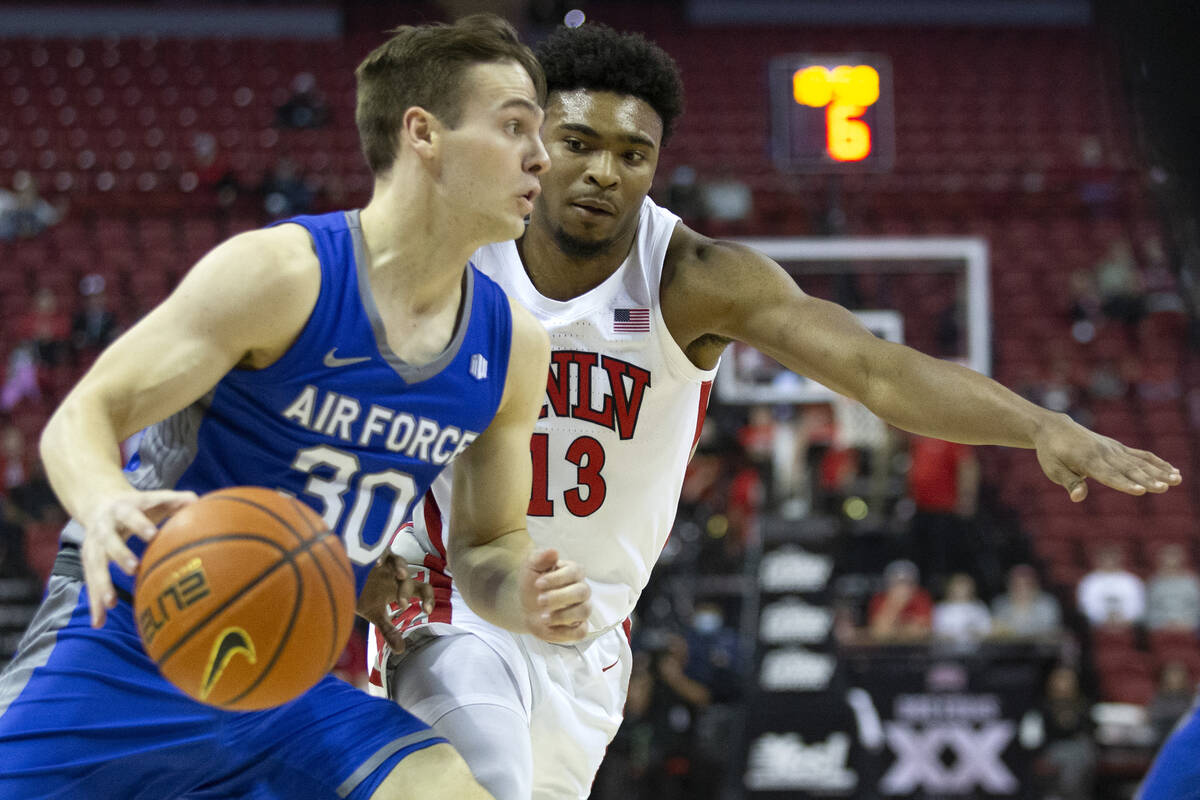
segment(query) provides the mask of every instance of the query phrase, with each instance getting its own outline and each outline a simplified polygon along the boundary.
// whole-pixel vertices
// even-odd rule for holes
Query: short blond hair
[[[453,129],[461,120],[463,93],[462,73],[475,64],[514,61],[524,68],[534,83],[539,103],[545,103],[545,75],[529,47],[521,43],[515,30],[508,22],[493,14],[477,14],[465,17],[452,24],[439,23],[420,26],[403,26],[390,31],[391,38],[371,52],[356,69],[357,86],[356,121],[364,154],[373,173],[380,174],[390,170],[396,156],[396,137],[406,111],[415,105],[425,109]]]

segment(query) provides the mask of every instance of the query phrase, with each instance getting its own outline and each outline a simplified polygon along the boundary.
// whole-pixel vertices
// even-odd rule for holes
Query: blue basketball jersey
[[[199,402],[144,431],[126,474],[139,489],[176,488],[205,492],[233,485],[260,485],[284,490],[312,506],[342,535],[355,568],[358,591],[393,530],[439,472],[483,432],[494,416],[503,393],[511,345],[511,316],[507,298],[491,280],[467,266],[459,322],[444,354],[419,368],[402,362],[389,348],[367,279],[365,251],[357,212],[291,219],[309,230],[320,263],[321,288],[311,315],[291,347],[273,364],[261,370],[233,369]],[[266,711],[228,712],[196,702],[168,683],[142,649],[130,600],[125,592],[100,629],[90,627],[88,600],[80,578],[65,571],[52,576],[45,599],[11,663],[0,674],[0,797],[91,798],[118,800],[275,796],[276,787],[291,797],[367,800],[403,757],[445,740],[390,700],[370,696],[330,676],[290,703]],[[117,588],[131,591],[131,579],[114,566],[110,570]],[[83,529],[72,520],[62,537],[78,543]],[[143,542],[134,536],[128,543],[139,553]]]
[[[140,489],[167,488],[204,492],[235,485],[260,485],[285,491],[313,507],[342,538],[355,569],[358,590],[395,529],[408,517],[411,505],[426,492],[436,475],[482,433],[495,415],[503,393],[511,344],[511,309],[500,287],[469,264],[465,272],[462,309],[454,336],[443,354],[429,364],[414,367],[400,360],[388,346],[380,315],[370,292],[364,244],[357,211],[290,219],[309,230],[321,265],[321,289],[310,319],[286,353],[266,369],[232,369],[201,401],[146,430],[126,470],[132,483]],[[131,580],[114,567],[113,577],[127,588]]]

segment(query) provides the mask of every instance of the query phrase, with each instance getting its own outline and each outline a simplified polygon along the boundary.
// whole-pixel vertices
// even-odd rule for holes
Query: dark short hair
[[[530,49],[519,41],[517,33],[508,22],[492,14],[477,14],[465,17],[452,24],[437,23],[419,26],[403,26],[390,31],[391,38],[371,52],[356,69],[357,92],[355,117],[364,154],[373,173],[380,174],[390,169],[396,157],[396,138],[406,111],[415,105],[424,108],[453,129],[461,120],[465,71],[476,64],[515,61],[527,71],[535,86],[539,102],[545,102],[545,82],[542,70]]]
[[[545,72],[548,92],[577,90],[607,91],[639,98],[652,107],[662,120],[664,143],[668,140],[676,120],[683,112],[683,88],[677,64],[662,48],[636,33],[621,33],[604,24],[589,23],[576,28],[559,27],[536,48],[535,52]]]

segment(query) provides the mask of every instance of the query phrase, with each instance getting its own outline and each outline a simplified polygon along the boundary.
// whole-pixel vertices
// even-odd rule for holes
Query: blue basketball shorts
[[[71,577],[53,575],[43,603],[20,644],[18,654],[0,676],[0,798],[148,800],[182,797],[197,800],[262,796],[263,787],[286,787],[288,797],[366,800],[398,762],[411,752],[446,741],[390,700],[373,697],[329,675],[292,703],[264,711],[228,712],[194,701],[168,683],[142,649],[130,605],[124,598],[110,611],[103,629],[91,629],[84,583]]]

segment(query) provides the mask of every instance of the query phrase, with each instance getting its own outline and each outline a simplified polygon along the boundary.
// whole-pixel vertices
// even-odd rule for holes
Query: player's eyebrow
[[[543,109],[531,100],[521,97],[513,97],[504,102],[500,107],[501,110],[506,110],[515,107],[523,108],[535,116],[545,115]]]
[[[564,130],[580,133],[587,136],[595,138],[601,138],[601,134],[593,128],[587,125],[580,123],[561,123],[558,127]],[[624,133],[619,135],[622,139],[631,144],[639,145],[654,149],[655,145],[653,141],[647,137],[640,134],[630,133]]]

